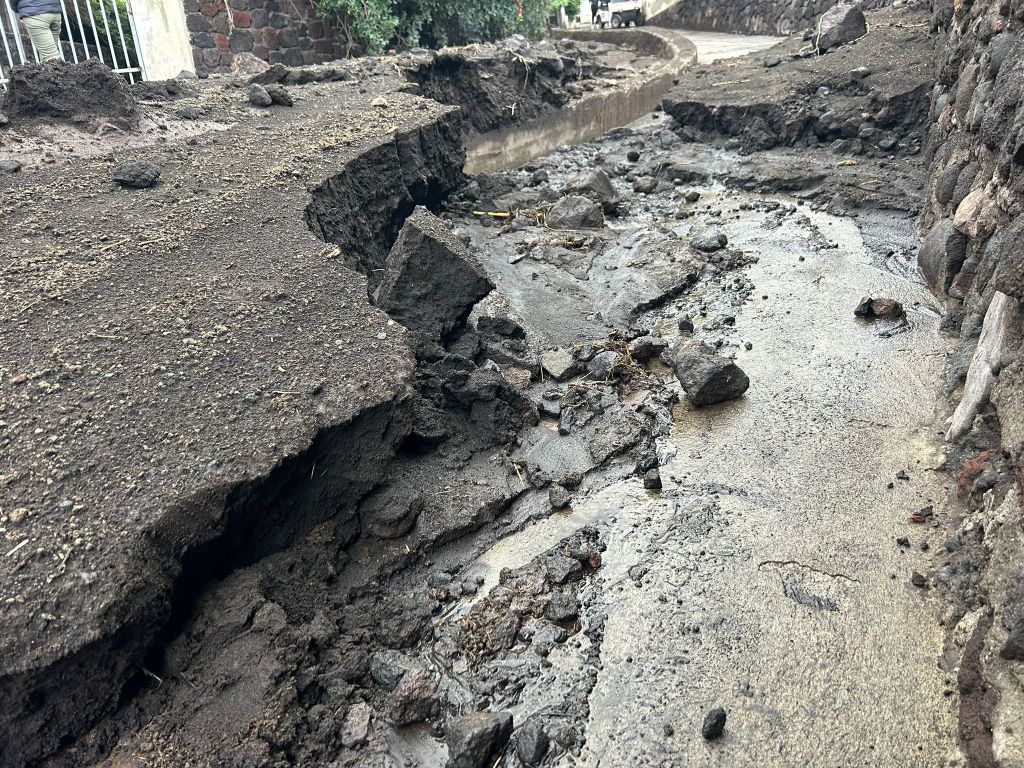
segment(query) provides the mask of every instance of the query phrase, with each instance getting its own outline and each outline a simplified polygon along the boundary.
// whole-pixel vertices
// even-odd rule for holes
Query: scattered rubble
[[[819,34],[728,65],[704,67],[665,100],[670,121],[625,129],[520,168],[464,180],[459,146],[464,134],[529,120],[599,86],[639,53],[576,42],[484,46],[301,69],[274,66],[229,86],[149,87],[184,121],[255,113],[247,104],[290,106],[258,113],[280,154],[249,169],[252,126],[130,153],[122,164],[33,171],[2,209],[5,225],[26,233],[7,285],[11,308],[3,422],[11,449],[41,457],[38,478],[12,477],[0,522],[8,536],[8,638],[0,680],[12,716],[0,719],[0,761],[216,763],[365,765],[374,760],[429,761],[455,767],[586,762],[598,751],[692,749],[680,722],[712,742],[724,736],[726,708],[699,713],[699,702],[721,701],[745,723],[766,693],[746,688],[736,702],[704,695],[654,723],[665,740],[610,729],[598,681],[627,669],[638,682],[654,672],[675,686],[715,641],[749,632],[726,613],[710,622],[700,601],[720,587],[723,496],[736,520],[751,489],[740,478],[704,484],[693,471],[720,412],[687,410],[700,439],[674,445],[672,408],[681,390],[696,408],[743,396],[766,356],[781,354],[749,320],[780,318],[778,291],[753,285],[755,228],[799,238],[791,264],[839,257],[820,215],[857,211],[867,251],[880,269],[896,272],[899,244],[872,241],[872,218],[917,205],[923,188],[918,161],[889,166],[892,156],[912,157],[924,140],[933,43],[912,7],[871,13],[865,37],[859,9],[836,8],[820,20]],[[935,217],[920,259],[928,282],[970,302],[982,337],[979,275],[1014,293],[1014,271],[979,245],[1002,223],[982,178],[964,166],[933,182]],[[767,584],[807,613],[860,610],[846,577],[793,562],[754,559]],[[971,611],[983,605],[970,567],[985,536],[967,523],[946,545],[950,568],[912,570],[911,585],[956,591]],[[673,632],[648,641],[672,643],[670,671],[621,644],[623,617],[616,605],[641,603],[673,618]],[[997,505],[1011,483],[1008,456],[953,455],[963,498]],[[984,664],[1020,660],[1024,619],[1006,597]],[[187,188],[201,162],[227,210],[257,213],[197,224]],[[1013,359],[986,357],[985,395],[1012,414]],[[926,309],[904,300],[865,297],[856,314],[915,324]],[[127,199],[117,222],[85,201],[111,177],[124,186],[153,189]],[[84,433],[96,444],[132,446],[131,454],[99,451],[81,476],[46,446],[56,440],[73,456]],[[990,413],[983,404],[953,426],[980,442]],[[756,446],[766,464],[805,435],[783,430],[777,446]],[[997,74],[1015,49],[1004,37],[982,63]],[[6,105],[13,126],[48,109],[22,102]],[[946,520],[929,505],[914,516],[925,533]],[[402,91],[405,78],[422,94],[463,108],[464,116]],[[26,211],[58,221],[58,205],[70,222],[41,230]],[[518,547],[513,566],[499,566],[505,536]],[[120,503],[99,498],[116,468]],[[126,288],[93,302],[97,280]],[[37,203],[34,194],[59,181],[63,194]],[[70,229],[89,233],[82,248],[66,244]],[[671,457],[679,446],[690,455],[686,473]],[[826,349],[811,365],[839,366]],[[961,669],[980,669],[980,649]]]

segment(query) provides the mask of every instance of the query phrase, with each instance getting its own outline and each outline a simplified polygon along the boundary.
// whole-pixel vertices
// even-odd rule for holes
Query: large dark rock
[[[160,176],[161,171],[153,164],[142,161],[127,161],[115,167],[112,171],[112,179],[122,186],[137,189],[146,188],[152,186]]]
[[[437,702],[438,686],[432,675],[424,669],[411,669],[404,674],[387,698],[387,702],[390,718],[396,725],[402,726],[424,721],[431,716]]]
[[[510,738],[513,726],[513,715],[508,712],[475,712],[451,721],[446,728],[446,737],[449,753],[447,768],[483,768],[492,764],[494,758],[504,749]]]
[[[672,362],[676,375],[686,392],[687,398],[697,407],[721,402],[741,396],[749,388],[749,378],[733,361],[716,354],[712,348],[698,340],[675,346],[672,352]]]
[[[1024,661],[1024,621],[1020,621],[1010,632],[1006,641],[1000,652],[1001,657],[1009,660]]]
[[[724,731],[727,717],[725,710],[720,707],[716,707],[708,712],[702,724],[702,735],[704,739],[710,741],[718,739]]]
[[[96,59],[89,59],[78,64],[56,60],[45,63],[14,67],[11,71],[3,109],[12,123],[25,122],[40,119],[86,124],[101,122],[112,122],[124,128],[136,128],[139,117],[136,104],[124,79]]]
[[[927,282],[936,293],[946,293],[964,263],[966,257],[967,237],[955,229],[951,219],[942,219],[933,226],[923,241],[919,252],[918,263]]]
[[[816,48],[823,52],[846,44],[863,36],[867,33],[866,21],[863,13],[857,6],[849,4],[840,4],[825,12],[819,20],[815,37]]]
[[[616,211],[619,200],[619,196],[614,188],[608,175],[602,169],[591,169],[581,173],[568,182],[562,191],[567,194],[587,196],[600,203],[605,213],[611,214]]]
[[[516,739],[516,755],[524,765],[530,766],[540,763],[549,749],[550,740],[540,720],[534,720],[518,733]]]
[[[604,217],[602,207],[587,197],[576,195],[565,196],[553,205],[546,217],[546,222],[549,227],[557,229],[599,228],[604,226]]]
[[[376,304],[398,322],[407,328],[419,346],[440,342],[454,329],[462,325],[475,304],[495,287],[465,246],[441,220],[422,207],[417,207],[405,223],[386,260],[384,276],[376,294]]]

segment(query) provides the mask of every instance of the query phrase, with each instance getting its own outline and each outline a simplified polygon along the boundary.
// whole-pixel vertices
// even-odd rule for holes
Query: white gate
[[[130,0],[60,0],[62,11],[61,56],[66,61],[78,62],[90,58],[97,58],[133,83],[147,78]],[[28,36],[20,26],[17,17],[6,0],[0,0],[0,35],[3,39],[3,48],[0,52],[0,86],[6,87],[10,68],[17,65],[39,61],[38,53]]]

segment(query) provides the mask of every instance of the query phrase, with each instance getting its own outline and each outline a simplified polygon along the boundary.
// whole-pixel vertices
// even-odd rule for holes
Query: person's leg
[[[62,27],[62,16],[58,13],[53,13],[50,23],[50,30],[53,36],[55,45],[58,53],[58,57],[61,57],[61,46],[60,35]]]
[[[59,31],[60,14],[41,14],[34,16],[25,17],[21,20],[38,53],[40,61],[44,62],[53,59],[61,58],[54,34],[51,29],[54,15],[58,20],[58,27]]]

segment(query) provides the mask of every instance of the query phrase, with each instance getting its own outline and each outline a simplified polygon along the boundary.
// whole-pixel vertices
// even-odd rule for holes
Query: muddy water
[[[683,30],[681,33],[697,47],[697,63],[706,64],[722,59],[731,58],[766,49],[774,45],[783,38],[759,35],[737,35],[724,33],[706,32]]]
[[[781,219],[763,211],[737,209],[751,198],[712,187],[703,190],[732,246],[761,257],[746,273],[755,285],[753,300],[735,310],[736,323],[723,340],[753,380],[742,400],[700,410],[678,406],[672,437],[661,439],[663,493],[645,492],[637,478],[623,481],[494,545],[472,567],[490,589],[502,568],[522,566],[583,525],[597,524],[609,545],[588,602],[589,611],[609,614],[600,674],[593,694],[582,765],[957,765],[953,699],[938,695],[956,684],[936,667],[943,641],[935,610],[924,593],[908,584],[912,570],[926,570],[922,536],[907,523],[912,512],[943,497],[931,430],[945,345],[929,295],[900,256],[913,251],[912,220],[893,213],[866,215],[863,234],[856,220],[803,210]],[[895,297],[909,309],[905,323],[869,323],[854,319],[851,311],[863,295]],[[711,747],[700,736],[701,719],[716,704],[729,711],[727,736]],[[581,652],[571,644],[552,653],[551,662],[569,664]],[[681,312],[707,299],[700,290],[681,303]],[[698,329],[697,335],[713,343],[724,331]],[[909,534],[914,547],[905,554],[894,539]]]
[[[595,93],[563,110],[540,119],[528,126],[517,126],[476,137],[467,147],[467,157],[464,169],[469,174],[485,173],[516,166],[546,155],[560,146],[574,145],[595,137],[608,130],[631,122],[657,106],[664,94],[672,85],[678,70],[691,64],[685,51],[691,51],[690,42],[696,47],[696,63],[707,63],[765,49],[778,42],[780,38],[765,36],[749,36],[648,28],[677,46],[680,52],[678,61],[667,62],[660,69],[661,73],[619,88],[609,87],[605,91]]]

